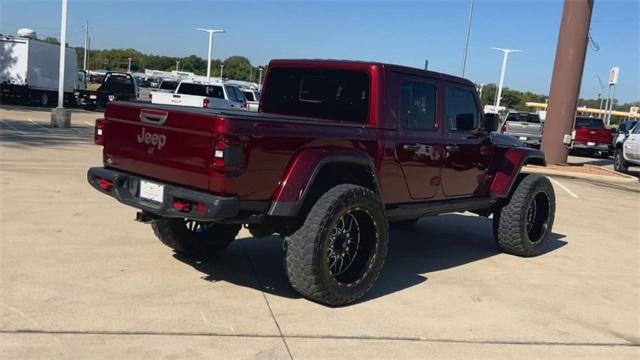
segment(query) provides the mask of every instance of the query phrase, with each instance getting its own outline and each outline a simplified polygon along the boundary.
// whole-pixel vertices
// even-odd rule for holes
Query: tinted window
[[[599,118],[595,118],[580,117],[576,118],[575,128],[579,128],[600,129],[604,129],[605,127],[603,121]]]
[[[401,121],[406,128],[415,129],[433,129],[435,125],[436,90],[435,86],[423,83],[410,81],[406,81],[402,83],[401,92],[400,117]]]
[[[446,116],[448,129],[455,131],[470,131],[479,127],[478,111],[476,105],[474,93],[470,91],[452,88],[448,88],[446,95]]]
[[[118,93],[133,93],[133,89],[134,85],[132,77],[124,75],[119,75],[111,74],[106,78],[104,83],[100,89],[102,91]]]
[[[366,123],[368,119],[369,95],[370,80],[368,74],[352,71],[293,68],[275,68],[269,71],[267,82],[268,89],[262,102],[262,107],[264,112],[326,119],[349,122]]]
[[[537,114],[525,113],[509,113],[507,117],[506,121],[525,122],[532,123],[540,123],[540,119],[538,115]]]
[[[252,92],[250,91],[243,91],[243,93],[245,97],[248,101],[255,101],[255,99]]]
[[[232,87],[232,91],[234,92],[236,100],[239,102],[245,102],[246,100],[245,96],[244,95],[238,88],[234,87]]]
[[[222,86],[214,85],[209,85],[190,83],[183,83],[179,86],[178,93],[180,94],[200,96],[217,98],[224,99],[224,95]]]
[[[177,87],[178,86],[178,82],[174,81],[164,81],[160,84],[159,88],[161,89],[170,90],[175,90]]]

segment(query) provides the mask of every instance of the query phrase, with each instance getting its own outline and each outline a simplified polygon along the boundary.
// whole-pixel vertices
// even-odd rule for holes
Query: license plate
[[[587,142],[587,145],[590,146],[594,146],[597,144],[594,142]]]
[[[163,203],[164,185],[157,184],[152,182],[144,181],[146,180],[141,180],[140,185],[140,197],[144,199],[160,203]]]
[[[89,98],[91,99],[95,99],[98,97],[95,95],[90,95]]]
[[[525,137],[521,137],[523,136],[519,137],[519,140],[521,141],[525,141],[529,138]]]
[[[172,101],[171,99],[172,103],[180,104],[181,103],[181,99],[172,99]]]

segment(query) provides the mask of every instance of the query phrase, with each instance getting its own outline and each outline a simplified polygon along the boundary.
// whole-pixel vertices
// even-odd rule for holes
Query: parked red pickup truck
[[[587,117],[576,117],[575,122],[575,128],[572,135],[572,149],[585,152],[592,156],[597,154],[606,158],[612,153],[613,133],[604,124],[603,120],[599,118]]]
[[[96,143],[103,145],[104,167],[89,168],[88,181],[95,189],[139,210],[137,220],[150,223],[160,241],[182,254],[194,256],[211,255],[225,248],[236,236],[244,223],[256,238],[280,233],[284,241],[286,271],[292,286],[303,295],[318,302],[334,306],[352,303],[364,295],[373,285],[381,271],[387,252],[389,222],[410,225],[422,216],[469,210],[485,216],[493,214],[494,234],[498,246],[506,252],[522,256],[539,255],[551,232],[555,209],[555,195],[548,178],[519,173],[524,164],[545,165],[543,153],[524,147],[514,138],[490,132],[498,126],[493,114],[484,118],[474,84],[462,78],[400,66],[365,62],[302,60],[275,60],[270,63],[258,113],[253,113],[122,102],[109,103],[104,118],[96,122]]]

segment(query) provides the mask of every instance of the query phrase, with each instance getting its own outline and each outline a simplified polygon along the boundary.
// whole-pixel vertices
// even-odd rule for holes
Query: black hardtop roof
[[[336,67],[352,65],[375,66],[388,70],[411,74],[418,76],[428,77],[457,83],[469,86],[475,86],[475,84],[469,80],[464,78],[439,72],[432,71],[401,65],[370,61],[347,60],[331,59],[272,59],[270,65],[290,66],[296,63],[312,64],[335,65]]]

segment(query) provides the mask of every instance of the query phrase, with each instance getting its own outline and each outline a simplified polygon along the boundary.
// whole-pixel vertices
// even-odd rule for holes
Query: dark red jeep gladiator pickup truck
[[[87,181],[97,190],[139,210],[137,220],[150,223],[158,239],[184,256],[212,255],[226,248],[244,224],[256,238],[279,233],[284,241],[286,273],[292,286],[301,294],[320,303],[336,306],[355,302],[371,288],[380,273],[387,253],[390,223],[407,226],[424,216],[453,212],[470,211],[493,218],[496,243],[503,251],[522,256],[539,255],[551,231],[555,209],[555,194],[548,178],[519,173],[524,164],[545,165],[543,152],[523,147],[516,139],[496,133],[497,119],[490,115],[484,118],[474,85],[465,79],[401,66],[366,62],[307,60],[273,60],[269,66],[258,113],[252,113],[114,101],[107,106],[104,118],[96,121],[96,143],[103,145],[104,167],[90,168]]]

